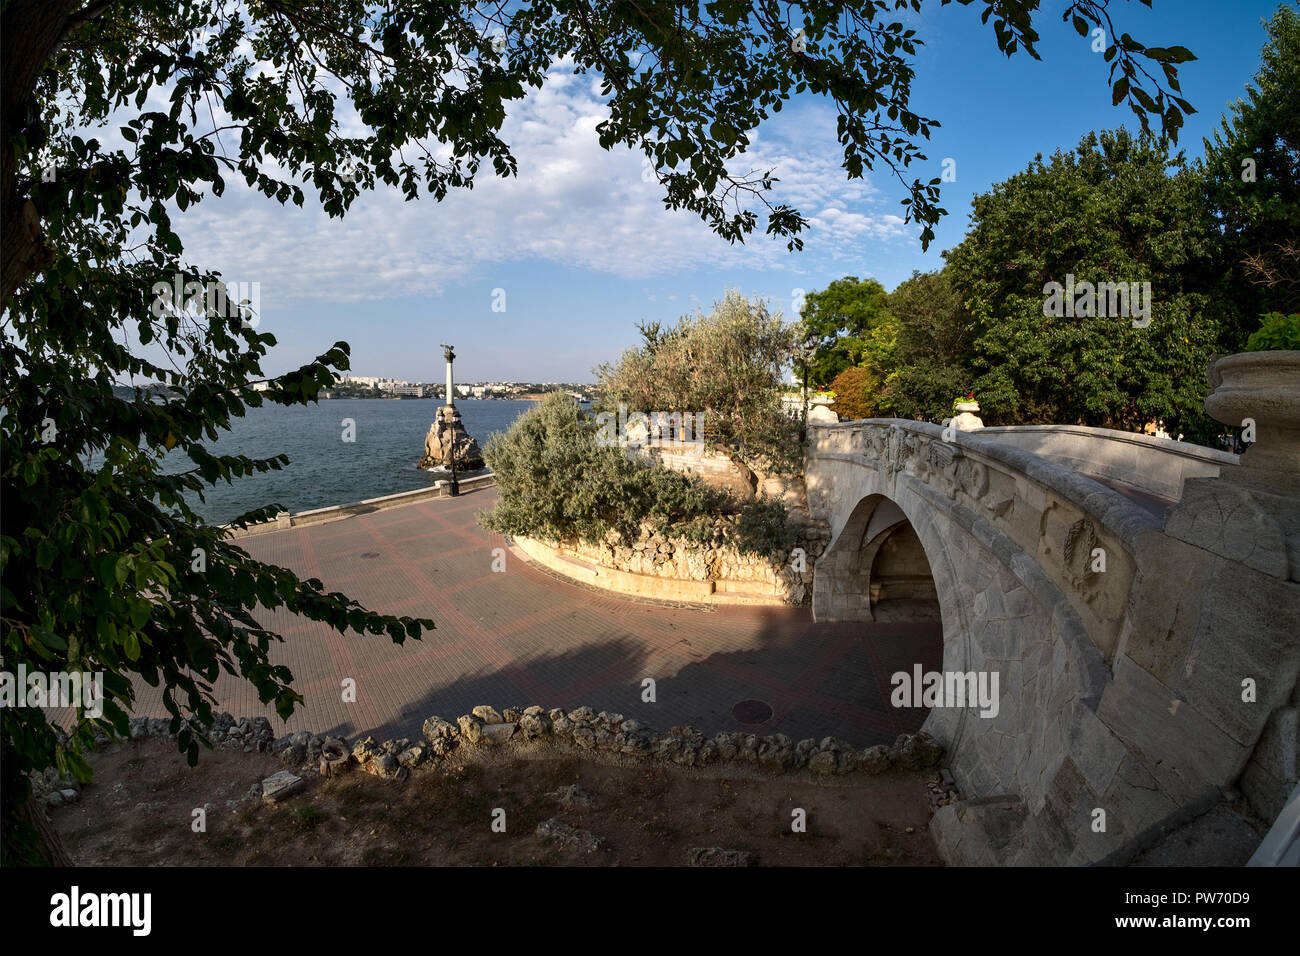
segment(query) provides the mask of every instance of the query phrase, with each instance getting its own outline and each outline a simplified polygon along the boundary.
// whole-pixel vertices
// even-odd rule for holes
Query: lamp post
[[[801,396],[801,418],[800,441],[801,445],[807,441],[808,391],[808,366],[816,349],[817,338],[815,334],[800,322],[797,341],[794,350],[802,373]]]

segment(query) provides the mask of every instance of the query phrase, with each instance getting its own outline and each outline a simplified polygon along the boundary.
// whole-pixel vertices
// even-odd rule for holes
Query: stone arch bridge
[[[1233,455],[1170,440],[1093,428],[1048,425],[951,432],[932,424],[898,420],[867,420],[812,428],[806,474],[809,508],[829,524],[833,540],[815,566],[813,612],[818,620],[859,621],[937,616],[943,622],[943,673],[997,675],[997,706],[940,696],[925,728],[944,743],[964,800],[937,813],[931,829],[949,861],[960,864],[1071,864],[1123,862],[1164,831],[1239,788],[1271,820],[1296,786],[1297,707],[1300,703],[1300,466],[1286,456]]]

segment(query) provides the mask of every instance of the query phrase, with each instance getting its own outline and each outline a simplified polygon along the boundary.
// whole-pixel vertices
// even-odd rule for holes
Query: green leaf
[[[137,629],[143,628],[150,618],[152,611],[152,605],[147,601],[137,601],[132,604],[130,611],[130,620],[133,627]]]
[[[1125,97],[1129,89],[1129,80],[1127,76],[1123,76],[1114,83],[1112,90],[1112,105],[1118,105]]]

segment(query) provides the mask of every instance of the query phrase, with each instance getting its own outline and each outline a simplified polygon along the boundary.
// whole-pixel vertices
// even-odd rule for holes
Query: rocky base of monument
[[[418,462],[418,468],[427,469],[446,466],[450,457],[454,455],[455,467],[459,470],[471,470],[483,468],[485,463],[478,443],[465,429],[458,410],[451,406],[443,406],[439,411],[426,436],[424,454]]]

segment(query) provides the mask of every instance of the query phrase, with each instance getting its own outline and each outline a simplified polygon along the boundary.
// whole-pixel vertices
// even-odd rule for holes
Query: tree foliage
[[[1159,143],[1120,131],[1087,135],[1072,153],[1057,151],[1046,163],[1038,156],[1029,168],[974,199],[971,232],[947,257],[954,284],[960,289],[972,331],[968,363],[985,420],[1012,424],[1071,423],[1132,429],[1159,417],[1190,433],[1189,423],[1203,419],[1204,369],[1211,355],[1223,349],[1233,323],[1224,321],[1232,306],[1214,297],[1216,243],[1195,172]],[[1122,301],[1091,302],[1098,315],[1049,316],[1049,282],[1065,287],[1073,281],[1076,296],[1088,300],[1081,283],[1123,282],[1132,294],[1125,313]]]
[[[876,408],[875,383],[872,377],[865,369],[858,367],[843,369],[831,384],[831,390],[835,393],[834,410],[842,421],[864,419],[876,416]]]
[[[598,427],[569,396],[555,392],[518,418],[506,432],[491,436],[484,450],[484,459],[495,475],[500,497],[493,508],[480,514],[480,523],[491,531],[555,541],[579,540],[593,544],[603,543],[611,531],[626,545],[637,539],[643,522],[661,531],[670,531],[701,542],[712,537],[714,517],[739,513],[732,542],[742,551],[770,554],[788,539],[786,515],[779,503],[762,499],[741,503],[725,492],[708,487],[698,478],[632,458],[619,445],[602,443]]]
[[[1275,311],[1264,315],[1260,328],[1250,335],[1243,350],[1247,351],[1284,350],[1300,350],[1300,314],[1284,315]]]
[[[887,334],[890,320],[887,304],[888,294],[876,279],[863,280],[850,276],[830,282],[827,288],[807,295],[800,316],[799,338],[812,344],[813,352],[807,371],[810,385],[825,386],[846,369],[870,362],[889,342],[881,340],[880,332]]]
[[[1213,139],[1204,141],[1207,198],[1222,233],[1229,270],[1230,286],[1242,300],[1242,313],[1247,332],[1261,312],[1300,313],[1300,7],[1282,5],[1266,25],[1269,38],[1261,53],[1261,65],[1245,98],[1232,103]],[[1259,286],[1250,289],[1242,278]]]
[[[960,293],[953,282],[950,269],[926,273],[915,272],[890,292],[889,305],[895,325],[895,344],[885,367],[878,370],[885,384],[880,401],[882,412],[897,417],[938,422],[951,415],[952,396],[967,393],[974,377],[966,364],[971,340]]]
[[[757,488],[757,473],[790,473],[798,469],[801,456],[797,421],[784,410],[781,399],[787,387],[782,378],[791,361],[794,327],[770,312],[765,300],[750,300],[732,289],[707,313],[683,316],[673,328],[643,327],[644,345],[625,351],[616,364],[604,363],[595,370],[603,408],[612,412],[621,403],[634,412],[693,413],[702,424],[698,434],[709,449],[729,456],[748,476],[752,490]]]

